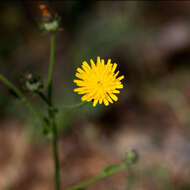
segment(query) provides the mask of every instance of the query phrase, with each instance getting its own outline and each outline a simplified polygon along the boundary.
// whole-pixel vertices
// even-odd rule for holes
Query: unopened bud
[[[59,24],[58,20],[52,20],[54,21],[46,22],[42,23],[41,26],[42,29],[48,32],[56,31],[59,27]]]
[[[136,163],[138,160],[138,154],[136,150],[131,150],[127,152],[125,156],[125,162],[128,166],[129,165]]]
[[[39,74],[37,74],[27,73],[24,77],[24,88],[29,91],[31,92],[35,92],[40,91],[43,87],[43,82]]]

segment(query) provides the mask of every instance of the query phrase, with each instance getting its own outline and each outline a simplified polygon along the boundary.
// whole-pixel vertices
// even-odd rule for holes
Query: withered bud
[[[37,74],[28,73],[24,75],[23,79],[22,79],[24,84],[24,88],[28,91],[32,92],[36,92],[41,91],[43,87],[43,83],[42,79],[40,75],[36,73]]]

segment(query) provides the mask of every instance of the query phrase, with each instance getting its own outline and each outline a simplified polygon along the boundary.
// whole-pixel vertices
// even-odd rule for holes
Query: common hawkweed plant
[[[46,85],[43,85],[43,81],[39,75],[34,75],[29,73],[24,76],[24,80],[25,88],[32,93],[37,95],[43,100],[46,105],[47,110],[47,114],[43,115],[29,100],[22,92],[22,91],[9,81],[4,75],[0,74],[0,81],[5,85],[30,109],[34,116],[40,120],[43,127],[44,131],[48,132],[51,140],[53,160],[54,164],[54,190],[60,190],[60,182],[64,182],[64,179],[61,178],[60,173],[59,158],[57,146],[57,130],[56,115],[59,111],[53,100],[53,85],[52,85],[55,60],[55,48],[56,34],[60,29],[60,19],[56,14],[54,17],[45,5],[41,4],[39,8],[42,12],[44,19],[40,26],[45,32],[49,34],[50,40],[50,58],[48,76]],[[90,65],[85,61],[82,62],[81,68],[77,68],[75,76],[78,78],[73,81],[77,86],[74,91],[81,95],[83,95],[79,104],[69,106],[64,106],[65,109],[71,109],[78,108],[86,103],[91,102],[94,107],[98,104],[103,104],[102,103],[106,106],[115,102],[119,99],[115,94],[120,93],[119,89],[123,89],[123,85],[121,81],[124,77],[123,75],[118,77],[119,71],[116,71],[117,65],[116,63],[112,63],[110,58],[106,64],[104,59],[102,59],[98,56],[96,61],[90,60]],[[132,164],[136,162],[137,158],[137,154],[134,150],[127,152],[124,160],[121,164],[107,167],[97,176],[89,179],[77,185],[71,187],[67,190],[85,189],[87,186],[116,173],[127,168]]]

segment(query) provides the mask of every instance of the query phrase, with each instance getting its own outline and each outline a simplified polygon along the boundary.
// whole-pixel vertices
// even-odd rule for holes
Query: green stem
[[[53,151],[54,167],[54,182],[55,190],[59,190],[60,188],[60,179],[59,164],[58,152],[57,145],[57,127],[55,122],[53,118],[52,129],[52,143]]]
[[[74,109],[79,108],[88,103],[89,102],[84,101],[86,102],[81,102],[77,104],[73,105],[63,105],[63,108],[68,109]]]
[[[52,32],[50,35],[50,59],[48,77],[48,95],[47,99],[43,97],[42,98],[47,104],[49,108],[48,107],[50,122],[51,120],[52,134],[52,147],[53,151],[54,169],[54,189],[56,190],[60,190],[60,174],[59,159],[57,145],[57,127],[55,121],[55,113],[52,109],[53,107],[52,98],[52,94],[53,88],[52,90],[53,73],[55,61],[55,40],[56,36],[55,32]]]
[[[128,180],[127,189],[125,190],[131,190],[135,182],[135,176],[131,167],[130,165],[128,168]]]
[[[55,39],[56,37],[55,32],[52,32],[50,35],[50,62],[49,66],[48,81],[48,97],[50,101],[51,104],[52,96],[52,86],[53,74],[55,59]]]
[[[22,101],[32,112],[42,123],[45,127],[48,127],[46,122],[45,121],[43,117],[38,111],[33,104],[30,103],[27,98],[23,95],[21,91],[7,79],[1,74],[0,75],[0,81],[5,85],[16,93],[16,94]]]
[[[127,168],[127,165],[124,163],[118,166],[117,167],[117,168],[109,172],[104,172],[104,171],[97,176],[89,179],[83,182],[78,185],[76,185],[68,189],[69,190],[80,190],[84,189],[88,186],[97,182],[100,180],[104,179],[114,174],[123,170]]]
[[[47,97],[41,92],[36,92],[45,103],[49,106],[51,106],[51,105]]]

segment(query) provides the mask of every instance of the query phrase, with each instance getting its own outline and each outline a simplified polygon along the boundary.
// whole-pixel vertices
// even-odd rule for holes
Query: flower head
[[[72,81],[79,87],[74,89],[74,92],[76,92],[79,94],[83,94],[82,98],[81,99],[82,101],[86,101],[88,102],[93,101],[93,105],[94,107],[98,104],[96,103],[102,104],[102,102],[107,106],[114,101],[115,101],[119,100],[115,94],[119,93],[121,92],[117,89],[122,89],[124,85],[120,82],[124,77],[123,75],[117,78],[119,71],[115,72],[117,65],[116,63],[112,64],[110,59],[108,59],[107,64],[105,64],[104,59],[100,59],[100,57],[97,57],[97,63],[96,65],[92,59],[90,60],[91,66],[85,61],[83,61],[82,66],[82,70],[81,68],[77,68],[77,72],[76,72],[75,76],[81,80],[76,80]]]
[[[40,3],[38,9],[39,7],[41,18],[40,29],[41,29],[47,32],[54,32],[60,29],[60,19],[61,19],[58,15],[54,13],[52,9],[51,11],[50,9],[46,4]]]

